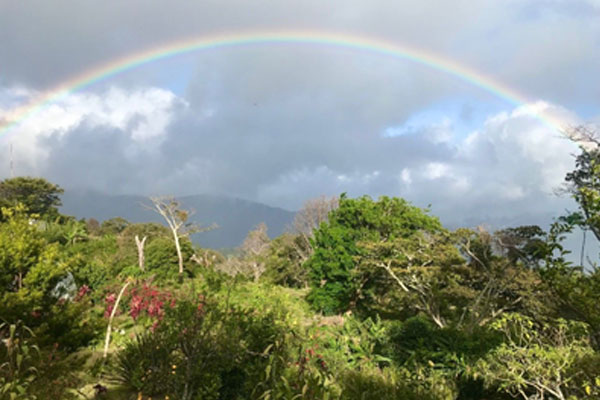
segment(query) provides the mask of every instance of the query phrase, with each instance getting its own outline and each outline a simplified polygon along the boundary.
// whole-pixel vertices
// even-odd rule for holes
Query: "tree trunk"
[[[137,248],[138,252],[138,263],[141,271],[145,271],[145,263],[144,248],[145,242],[147,238],[145,235],[142,240],[140,240],[138,235],[136,235],[135,238]]]
[[[113,319],[115,315],[118,308],[119,303],[125,290],[127,287],[131,282],[127,282],[122,288],[117,298],[113,309],[109,318],[105,340],[104,352],[103,353],[103,358],[107,358],[108,349],[109,345]]]
[[[183,258],[180,245],[179,236],[176,230],[173,230],[173,232],[174,240],[178,257],[179,270],[179,274],[180,278],[181,279],[183,275]]]

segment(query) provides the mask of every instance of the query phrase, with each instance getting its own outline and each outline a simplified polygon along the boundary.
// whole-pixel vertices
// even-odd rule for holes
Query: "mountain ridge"
[[[193,242],[203,247],[219,249],[238,247],[242,243],[248,232],[262,222],[267,225],[269,237],[275,237],[283,233],[291,225],[295,212],[249,200],[221,195],[207,193],[175,197],[181,204],[182,208],[195,211],[189,221],[206,227],[216,223],[219,228],[197,234],[192,235]],[[64,193],[60,212],[80,218],[94,218],[101,222],[114,217],[121,217],[133,223],[148,222],[157,222],[165,224],[161,216],[143,207],[142,204],[151,205],[149,197],[137,195],[113,195],[92,191],[71,190]]]

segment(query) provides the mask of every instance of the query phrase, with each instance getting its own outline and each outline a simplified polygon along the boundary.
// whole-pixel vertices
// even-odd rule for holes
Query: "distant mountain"
[[[269,236],[274,237],[283,233],[293,220],[294,212],[246,200],[223,196],[202,194],[201,195],[177,197],[183,208],[195,210],[195,214],[191,217],[191,221],[206,226],[216,223],[219,227],[211,231],[200,233],[192,236],[193,241],[203,247],[219,249],[237,247],[242,243],[248,232],[262,222],[267,225]],[[94,218],[101,222],[114,217],[121,217],[131,222],[164,222],[158,214],[144,208],[141,204],[150,204],[149,198],[141,196],[125,195],[114,196],[92,192],[67,191],[62,197],[62,203],[61,212],[79,218]]]

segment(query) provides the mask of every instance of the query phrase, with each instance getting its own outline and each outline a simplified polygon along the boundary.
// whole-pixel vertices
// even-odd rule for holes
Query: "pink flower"
[[[86,285],[82,285],[79,289],[77,294],[75,298],[75,301],[79,301],[86,295],[90,292],[91,292],[91,289]]]
[[[106,308],[104,314],[104,318],[109,318],[114,308],[114,307],[116,300],[116,296],[113,292],[105,297]]]

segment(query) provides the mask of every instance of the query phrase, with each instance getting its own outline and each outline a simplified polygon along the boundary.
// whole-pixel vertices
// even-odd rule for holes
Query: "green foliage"
[[[263,277],[275,284],[290,287],[300,288],[308,286],[308,269],[302,265],[302,259],[296,247],[305,246],[305,241],[298,235],[286,233],[271,241],[265,261],[265,272]]]
[[[448,232],[435,217],[399,198],[340,198],[339,205],[312,234],[313,219],[309,230],[268,240],[265,225],[250,233],[238,257],[225,258],[215,251],[194,248],[186,235],[188,214],[175,202],[161,204],[175,207],[173,216],[185,229],[181,233],[184,269],[189,276],[184,285],[178,278],[178,257],[170,230],[159,224],[134,224],[117,217],[102,224],[57,215],[58,197],[49,202],[41,218],[21,204],[11,206],[18,196],[38,208],[36,197],[45,190],[41,183],[20,181],[17,186],[33,185],[34,190],[0,198],[6,205],[0,224],[0,316],[11,321],[23,320],[32,330],[16,325],[0,325],[0,398],[92,398],[96,383],[107,384],[108,393],[97,398],[246,399],[417,399],[506,400],[510,398],[591,399],[600,397],[600,270],[571,264],[562,241],[577,228],[596,231],[600,210],[600,155],[590,153],[578,159],[577,170],[567,177],[580,210],[558,218],[547,233],[536,226],[518,226],[491,234],[479,229]],[[110,384],[103,382],[107,371],[94,348],[101,343],[106,321],[102,319],[103,307],[127,278],[143,278],[144,288],[129,287],[115,319],[109,368]],[[145,238],[145,272],[139,268],[135,237]],[[16,183],[3,181],[3,190]],[[44,187],[49,191],[62,192],[58,187]]]
[[[76,271],[80,258],[70,256],[65,252],[61,253],[58,243],[48,244],[36,224],[31,223],[30,216],[24,213],[23,207],[19,206],[14,209],[3,209],[6,220],[0,227],[0,316],[8,320],[23,320],[38,333],[40,343],[59,343],[70,348],[77,348],[90,342],[98,332],[100,326],[97,317],[95,320],[87,314],[92,305],[83,301],[75,303],[69,297],[76,295],[71,291],[78,288],[70,286],[74,284],[73,277],[68,271]]]
[[[59,216],[57,207],[61,205],[60,196],[64,191],[59,186],[51,183],[42,178],[22,177],[0,180],[0,207],[14,207],[18,204],[24,205],[27,212],[48,220],[52,220]]]
[[[123,385],[129,388],[133,391],[143,391],[148,394],[168,392],[170,375],[173,370],[172,364],[169,364],[171,348],[163,343],[163,337],[157,334],[145,333],[146,334],[136,335],[134,340],[128,343],[116,356],[114,361],[112,373],[114,381]]]
[[[0,324],[0,370],[0,399],[13,400],[35,400],[37,397],[29,393],[29,387],[38,375],[37,362],[39,358],[39,349],[36,345],[31,343],[34,336],[33,332],[20,321],[14,324],[4,323]]]
[[[112,235],[107,235],[84,242],[78,242],[63,250],[64,254],[71,258],[72,262],[70,271],[78,285],[86,285],[94,290],[98,290],[108,283],[121,272],[124,266],[135,262],[133,257],[128,258],[121,253],[117,245],[117,238]]]
[[[342,325],[324,325],[313,334],[317,339],[314,347],[321,351],[332,369],[341,370],[348,368],[359,368],[364,365],[371,364],[379,366],[388,365],[391,360],[384,356],[383,348],[386,340],[385,327],[379,319],[374,321],[369,318],[363,321],[350,317],[344,317]]]
[[[443,229],[437,219],[428,215],[422,210],[411,205],[403,199],[382,197],[377,202],[366,196],[354,200],[342,195],[339,202],[339,207],[330,213],[327,222],[323,223],[314,233],[313,245],[314,253],[306,264],[310,272],[311,290],[308,298],[315,308],[326,313],[339,313],[356,307],[365,284],[355,276],[356,258],[364,253],[356,244],[367,241],[384,242],[409,238],[420,232],[435,232]]]
[[[555,306],[549,297],[550,293],[547,286],[540,284],[539,269],[548,253],[546,242],[540,243],[541,231],[536,227],[518,227],[506,229],[492,234],[480,229],[476,231],[460,229],[454,233],[456,243],[467,262],[465,266],[457,270],[460,275],[459,283],[462,302],[452,304],[460,313],[460,319],[454,321],[454,325],[461,325],[467,330],[473,330],[487,325],[506,312],[518,312],[532,316],[552,314]],[[532,253],[524,252],[527,247]]]
[[[49,346],[54,345],[58,345],[61,350],[68,351],[74,351],[89,344],[98,339],[100,334],[104,331],[106,324],[102,317],[100,310],[93,308],[90,296],[84,296],[83,298],[72,301],[59,301],[51,307],[46,318],[36,330],[40,344]]]
[[[574,218],[572,214],[565,217],[558,218],[552,225],[548,234],[547,245],[550,250],[546,256],[544,264],[539,271],[541,279],[549,288],[554,300],[557,304],[558,314],[566,318],[584,322],[589,325],[593,345],[596,349],[600,349],[600,311],[597,306],[600,301],[600,270],[595,267],[590,271],[586,271],[583,266],[573,266],[565,257],[570,253],[563,247],[562,242],[575,228],[580,221],[578,217]]]
[[[265,369],[272,358],[283,351],[282,340],[284,334],[269,314],[257,314],[248,309],[224,308],[213,302],[205,302],[201,297],[200,301],[183,300],[178,302],[175,308],[167,310],[165,317],[153,333],[148,332],[131,343],[117,356],[114,379],[132,390],[149,396],[166,395],[179,399],[208,398],[234,399],[258,397],[255,392],[264,386],[264,379],[271,379],[265,375]]]
[[[509,261],[513,263],[521,262],[526,266],[530,268],[538,267],[545,258],[549,250],[546,241],[546,233],[539,226],[533,225],[504,229],[494,233],[497,239],[502,248],[501,250]]]
[[[165,237],[159,237],[146,244],[146,268],[147,274],[155,275],[157,279],[175,279],[177,276],[177,270],[178,260],[175,246],[172,239]],[[187,238],[181,240],[181,250],[187,267],[185,271],[190,275],[193,275],[195,265],[189,261],[194,253],[192,244]],[[139,269],[136,263],[135,268]]]
[[[411,399],[417,400],[454,399],[452,391],[444,383],[444,378],[440,376],[433,377],[422,375],[420,377],[414,376],[406,370],[401,369],[385,368],[381,369],[367,366],[357,370],[348,370],[341,376],[342,391],[340,399],[380,400]]]
[[[586,272],[580,267],[572,267],[567,264],[561,263],[554,263],[543,269],[541,274],[544,280],[550,287],[555,299],[559,302],[559,313],[566,318],[582,321],[588,324],[594,339],[593,343],[596,348],[600,348],[600,310],[597,308],[600,301],[600,270],[595,269],[591,272]]]
[[[567,174],[565,179],[567,183],[571,185],[570,190],[574,198],[580,207],[581,211],[578,220],[578,225],[583,226],[592,231],[598,240],[600,240],[600,152],[598,148],[587,150],[582,148],[581,154],[576,157],[576,166],[575,170]]]
[[[57,295],[54,290],[59,282],[66,277],[67,263],[61,259],[58,246],[47,244],[34,224],[30,223],[29,217],[21,205],[13,209],[2,209],[3,214],[7,220],[0,227],[0,313],[4,318],[30,320],[30,313],[34,311],[41,311],[46,310],[56,301]]]
[[[130,248],[135,252],[134,239],[137,234],[141,238],[147,235],[148,243],[158,238],[171,238],[171,234],[168,228],[158,223],[131,223],[119,232],[118,239],[119,248]]]
[[[100,227],[100,231],[99,231],[101,235],[118,235],[127,228],[130,224],[128,221],[121,217],[114,217],[103,222]]]
[[[461,313],[469,298],[474,296],[471,289],[464,286],[465,276],[468,272],[464,260],[458,252],[456,244],[448,233],[441,229],[437,232],[415,232],[407,238],[401,237],[384,241],[366,241],[359,244],[362,254],[356,258],[359,263],[355,274],[361,283],[361,290],[359,298],[368,312],[376,312],[397,317],[399,309],[426,313],[438,326],[445,326],[450,322],[459,320]]]
[[[520,396],[524,399],[553,397],[563,399],[578,395],[581,390],[580,386],[576,384],[574,367],[580,360],[592,356],[593,352],[586,338],[584,325],[562,320],[554,321],[536,326],[535,322],[529,318],[518,314],[507,314],[493,324],[493,328],[504,334],[506,341],[476,363],[472,373],[476,377],[481,377],[488,386],[493,386],[514,396]]]
[[[467,332],[452,327],[444,328],[437,327],[427,318],[416,316],[401,322],[390,322],[388,329],[387,353],[398,365],[409,366],[414,363],[424,365],[431,363],[447,368],[456,368],[460,362],[477,360],[502,342],[502,338],[498,333],[481,328],[473,332]]]

